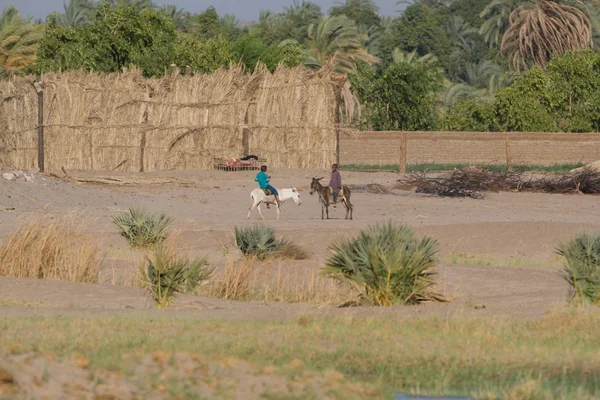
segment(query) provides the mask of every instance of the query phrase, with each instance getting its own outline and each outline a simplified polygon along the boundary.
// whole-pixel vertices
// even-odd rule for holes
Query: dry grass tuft
[[[239,300],[248,298],[250,291],[250,276],[255,268],[256,260],[253,258],[246,258],[237,263],[231,260],[228,261],[222,273],[206,286],[207,293],[202,292],[210,297],[214,297],[233,300]]]
[[[25,223],[16,231],[10,235],[0,248],[0,275],[24,278],[33,278],[53,280],[61,280],[73,282],[98,282],[100,267],[100,250],[99,245],[84,234],[86,221],[78,215],[72,215],[53,220],[46,224],[43,218],[34,218]]]
[[[270,262],[261,262],[254,258],[244,258],[238,261],[230,259],[222,271],[215,276],[212,281],[203,286],[199,291],[198,295],[234,300],[280,302],[301,302],[323,304],[342,304],[350,299],[351,293],[340,286],[335,280],[321,277],[317,268],[297,268],[282,261],[276,263]]]

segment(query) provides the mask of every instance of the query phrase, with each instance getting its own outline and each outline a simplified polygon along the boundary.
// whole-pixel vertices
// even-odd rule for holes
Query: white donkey
[[[261,203],[268,204],[274,204],[277,210],[277,219],[279,219],[280,211],[279,206],[275,200],[275,196],[273,195],[267,196],[263,189],[257,188],[252,191],[250,195],[253,203],[249,209],[247,218],[249,219],[254,208],[257,208],[258,212],[262,219],[265,219],[262,213],[260,207]],[[296,204],[300,206],[301,202],[300,194],[295,187],[278,190],[279,194],[280,203],[282,204],[289,199],[293,199]]]

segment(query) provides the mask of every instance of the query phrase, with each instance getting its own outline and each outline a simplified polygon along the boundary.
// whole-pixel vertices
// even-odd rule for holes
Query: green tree
[[[250,33],[242,36],[232,44],[232,57],[235,62],[242,62],[247,70],[251,71],[255,69],[256,65],[261,62],[267,66],[272,72],[276,69],[280,63],[287,67],[295,67],[301,64],[305,58],[304,52],[301,46],[294,41],[285,41],[280,44],[274,44],[267,46],[261,38],[254,33]]]
[[[233,15],[226,14],[220,19],[221,25],[221,29],[223,33],[223,36],[231,40],[235,40],[240,37],[244,30],[243,24]]]
[[[291,21],[283,14],[277,14],[267,10],[260,11],[259,23],[254,30],[257,36],[259,36],[266,45],[278,44],[285,40],[294,38],[295,34],[294,27]]]
[[[114,7],[124,6],[127,7],[134,7],[139,9],[148,8],[157,8],[156,4],[151,0],[104,0],[109,6]]]
[[[456,0],[451,3],[449,7],[452,16],[456,16],[461,18],[470,26],[476,29],[480,28],[484,21],[481,16],[481,13],[490,2],[487,0]]]
[[[509,26],[509,18],[512,12],[523,3],[523,0],[493,0],[481,11],[480,16],[484,21],[479,30],[480,34],[484,36],[484,39],[490,47],[495,47],[499,46],[502,37],[508,28]]]
[[[443,89],[442,82],[442,75],[436,66],[425,63],[398,63],[391,65],[384,70],[377,72],[365,64],[361,64],[356,74],[350,76],[353,91],[360,101],[364,110],[362,124],[376,130],[428,130],[436,128],[438,124],[437,109],[439,101],[439,95]]]
[[[309,1],[302,1],[301,4],[298,0],[294,0],[292,6],[286,8],[285,16],[293,28],[294,32],[294,38],[300,43],[304,43],[308,37],[308,27],[312,24],[317,24],[323,15],[322,11],[319,5]]]
[[[314,68],[319,68],[329,62],[334,62],[339,72],[347,73],[355,70],[357,62],[362,62],[371,64],[377,61],[377,58],[369,54],[361,41],[361,37],[353,21],[344,16],[331,16],[323,19],[318,24],[314,24],[309,27],[308,32],[309,36],[307,46],[307,59],[306,64]]]
[[[184,10],[185,9],[178,8],[174,5],[167,5],[163,7],[163,11],[171,18],[177,30],[183,31],[187,30],[187,24],[189,17],[189,13]]]
[[[448,16],[438,12],[434,9],[429,9],[419,3],[407,7],[398,22],[395,46],[406,52],[411,52],[415,50],[421,56],[432,53],[438,58],[442,67],[447,70],[449,66],[449,59],[451,52],[451,43],[442,26],[447,25]]]
[[[559,129],[565,131],[581,132],[600,131],[600,53],[592,51],[581,51],[577,52],[569,52],[562,56],[555,58],[548,64],[546,74],[548,78],[548,85],[545,91],[549,106],[549,111],[553,114]]]
[[[467,65],[465,77],[450,87],[446,95],[445,102],[448,106],[468,100],[477,100],[487,102],[491,102],[498,91],[508,86],[511,82],[511,78],[502,67],[490,60],[486,60],[476,64]]]
[[[292,43],[284,43],[277,45],[271,45],[264,50],[260,57],[260,61],[264,63],[272,72],[280,65],[291,68],[301,65],[305,58],[305,55],[303,49],[300,45]]]
[[[206,39],[216,37],[223,33],[221,21],[215,8],[211,6],[203,12],[197,15],[191,16],[191,21],[188,28],[190,32],[199,37]]]
[[[394,49],[392,55],[393,63],[400,63],[411,64],[416,62],[431,63],[438,63],[437,57],[432,54],[428,54],[424,56],[419,57],[416,50],[409,53],[403,51],[399,49]]]
[[[260,60],[261,55],[265,52],[267,46],[261,38],[255,34],[250,34],[246,35],[243,35],[232,44],[232,54],[235,62],[242,62],[248,71],[253,71]]]
[[[489,130],[538,132],[551,131],[581,132],[600,131],[600,54],[592,51],[580,51],[578,52],[568,52],[564,55],[555,58],[548,63],[546,70],[537,67],[515,77],[515,81],[509,86],[497,92],[492,103],[487,103],[475,100],[471,100],[451,106],[446,119],[446,126],[451,129],[468,130],[487,130],[482,127],[489,122],[490,126]]]
[[[190,35],[180,35],[175,46],[175,64],[179,66],[191,66],[193,73],[211,73],[222,67],[227,67],[233,57],[230,43],[222,37],[213,38],[205,40],[200,40]]]
[[[68,27],[90,23],[88,16],[94,10],[95,4],[93,0],[70,0],[68,4],[64,3],[64,13],[59,15],[56,21],[61,25]]]
[[[498,131],[498,122],[496,116],[495,106],[491,103],[474,100],[469,100],[457,104],[450,107],[444,119],[444,129],[452,131],[479,132]]]
[[[548,110],[548,100],[545,92],[548,85],[548,79],[545,73],[540,69],[533,69],[522,75],[516,77],[514,83],[496,94],[495,106],[500,130],[504,131],[529,132],[552,132],[558,130],[555,119]]]
[[[43,33],[41,26],[32,24],[30,20],[26,20],[22,19],[18,11],[12,6],[8,6],[3,11],[0,21],[0,74],[12,73],[21,69],[33,63],[36,59],[36,53],[39,41],[43,38]]]
[[[39,49],[36,70],[54,70],[85,69],[106,72],[116,72],[135,64],[146,76],[161,75],[174,60],[177,32],[171,19],[162,13],[150,8],[139,9],[138,7],[121,5],[114,7],[107,1],[100,5],[92,16],[90,24],[68,28],[58,25],[56,14],[47,19],[46,32]]]
[[[479,63],[487,57],[489,49],[480,34],[460,16],[453,16],[450,20],[447,27],[446,32],[449,38],[452,42],[452,52],[450,56],[450,62],[448,70],[448,75],[451,80],[464,79],[466,75],[467,66]]]
[[[356,26],[364,26],[368,28],[374,26],[380,27],[381,23],[381,19],[379,15],[379,9],[373,0],[346,0],[342,1],[337,1],[338,5],[331,8],[329,12],[330,16],[346,16],[356,24]]]

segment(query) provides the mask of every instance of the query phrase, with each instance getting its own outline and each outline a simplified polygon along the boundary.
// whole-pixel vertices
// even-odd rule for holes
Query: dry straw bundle
[[[46,169],[145,171],[211,169],[213,156],[241,156],[252,153],[267,159],[271,166],[287,168],[323,168],[335,161],[338,114],[344,82],[335,76],[332,68],[326,67],[316,72],[301,67],[294,69],[279,68],[273,74],[261,65],[252,73],[245,73],[241,67],[235,66],[207,75],[182,76],[177,73],[160,78],[146,79],[135,69],[120,74],[100,74],[85,72],[56,73],[44,75],[41,80],[44,88],[44,119],[46,142]],[[3,162],[20,168],[31,168],[36,165],[37,149],[37,98],[31,77],[0,82],[0,122],[3,126],[0,153]]]

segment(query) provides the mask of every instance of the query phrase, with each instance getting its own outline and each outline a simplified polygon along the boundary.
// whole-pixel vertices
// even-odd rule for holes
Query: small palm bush
[[[291,242],[281,239],[277,239],[274,228],[261,225],[257,225],[249,228],[240,228],[236,227],[234,231],[235,243],[239,250],[246,256],[253,256],[262,261],[269,256],[300,260],[308,258],[308,254],[305,250]]]
[[[568,242],[560,244],[557,249],[557,253],[565,258],[565,264],[563,270],[563,277],[568,282],[571,287],[573,299],[583,305],[600,305],[600,234],[596,233],[581,233]]]
[[[174,255],[172,251],[163,246],[159,246],[154,251],[154,255],[152,259],[147,256],[147,265],[142,268],[142,281],[149,291],[155,302],[158,308],[163,308],[168,306],[173,298],[178,293],[188,293],[193,291],[201,281],[205,280],[212,274],[213,270],[208,268],[205,258],[199,258],[191,261],[186,258],[179,258]]]
[[[358,293],[360,299],[363,303],[386,306],[417,303],[429,300],[443,300],[442,297],[428,291],[435,283],[434,276],[429,270],[434,266],[439,247],[436,239],[426,238],[418,241],[409,227],[394,225],[389,222],[382,225],[376,225],[360,233],[356,239],[342,239],[328,248],[331,254],[322,271],[324,275],[346,283]]]
[[[121,230],[124,237],[128,239],[132,247],[137,248],[149,247],[165,240],[167,236],[166,230],[172,221],[171,218],[162,213],[156,215],[150,214],[146,211],[132,208],[127,212],[121,214],[113,219],[113,223],[117,225]]]

